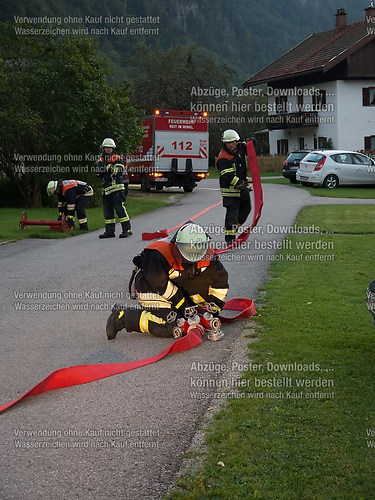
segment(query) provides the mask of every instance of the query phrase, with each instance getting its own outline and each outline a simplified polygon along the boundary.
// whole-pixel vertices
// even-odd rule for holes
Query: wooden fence
[[[287,155],[265,155],[261,156],[257,156],[259,168],[261,172],[282,172],[282,165],[285,160]]]

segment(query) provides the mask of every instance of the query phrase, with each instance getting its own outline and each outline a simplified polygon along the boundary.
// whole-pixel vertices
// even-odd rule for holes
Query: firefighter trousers
[[[225,224],[225,241],[232,244],[235,239],[238,228],[245,223],[247,218],[251,210],[250,189],[241,189],[239,197],[233,197],[227,196],[223,197],[223,205],[226,209]]]
[[[168,320],[172,310],[168,308],[150,310],[144,309],[129,309],[131,308],[125,310],[123,327],[129,332],[134,331],[142,333],[148,333],[154,336],[161,337],[173,337],[173,329],[176,325],[176,320],[172,321]]]
[[[80,226],[83,224],[87,224],[87,220],[86,209],[90,201],[91,197],[87,196],[80,196],[77,201],[76,204],[75,211],[76,209],[77,218]]]
[[[105,221],[106,229],[109,232],[115,232],[115,211],[117,215],[119,220],[122,225],[124,230],[130,230],[131,226],[128,214],[126,210],[125,203],[126,197],[125,190],[121,190],[105,195],[103,193],[103,210]]]

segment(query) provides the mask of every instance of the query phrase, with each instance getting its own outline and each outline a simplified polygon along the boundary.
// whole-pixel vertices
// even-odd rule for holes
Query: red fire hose
[[[62,368],[53,372],[31,389],[15,400],[0,406],[0,414],[23,399],[32,396],[45,392],[67,387],[88,383],[139,368],[156,362],[168,355],[192,349],[201,343],[204,330],[202,326],[198,324],[190,329],[186,336],[176,340],[166,349],[157,355],[142,360],[122,363],[100,364],[81,365]],[[252,223],[235,241],[233,245],[224,250],[216,251],[221,253],[235,247],[247,239],[253,227],[255,227],[261,215],[263,203],[262,190],[259,171],[254,147],[251,140],[246,144],[250,171],[252,178],[254,193],[254,214]],[[226,316],[221,313],[220,318],[223,323],[252,316],[256,313],[253,300],[240,298],[231,300],[226,303],[223,309],[237,311],[235,316]],[[152,233],[143,233],[142,238],[147,239],[166,237],[170,231],[176,229],[183,224]],[[220,202],[207,208],[189,220],[197,218],[204,213],[220,204]]]
[[[247,141],[246,146],[248,159],[249,169],[252,180],[254,196],[254,211],[253,220],[250,226],[245,228],[243,232],[236,238],[235,242],[224,249],[216,249],[215,252],[219,254],[235,248],[247,240],[252,230],[257,224],[261,215],[263,206],[263,194],[258,163],[254,146],[252,141]],[[186,221],[167,229],[163,229],[147,233],[146,232],[142,233],[142,240],[148,240],[164,238],[168,236],[173,230],[177,229],[188,221]],[[210,206],[193,216],[187,220],[195,220],[205,213],[221,204],[223,202],[219,202]]]
[[[0,406],[0,414],[25,398],[37,395],[46,392],[54,390],[88,383],[139,368],[156,362],[168,355],[189,350],[199,345],[202,341],[204,330],[202,326],[198,324],[191,328],[186,336],[176,340],[167,348],[157,355],[142,360],[119,363],[79,365],[59,369],[53,372],[31,389],[15,400]],[[240,313],[231,317],[226,317],[220,314],[220,319],[224,322],[247,317],[255,314],[255,308],[252,300],[248,299],[232,299],[225,304],[224,310],[229,310],[240,311]]]

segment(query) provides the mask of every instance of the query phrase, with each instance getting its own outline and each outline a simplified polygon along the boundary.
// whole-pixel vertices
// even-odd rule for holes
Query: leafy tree
[[[138,105],[148,113],[155,108],[184,109],[191,109],[191,104],[202,99],[195,96],[193,89],[214,87],[219,88],[226,88],[232,80],[235,71],[228,65],[220,62],[215,55],[196,45],[184,46],[174,46],[168,50],[154,49],[144,45],[139,47],[133,59],[133,69],[131,73],[136,83],[136,97]]]
[[[84,173],[89,165],[94,166],[95,157],[103,137],[110,136],[115,138],[120,151],[127,152],[133,150],[138,144],[142,135],[138,112],[132,102],[132,89],[127,81],[112,87],[108,82],[110,71],[108,61],[98,55],[94,42],[86,37],[56,37],[49,35],[26,35],[16,34],[14,25],[2,25],[2,35],[0,39],[0,169],[16,186],[26,207],[41,205],[41,192],[48,180],[61,177],[70,178],[69,167],[79,165]],[[65,176],[58,172],[68,172]]]

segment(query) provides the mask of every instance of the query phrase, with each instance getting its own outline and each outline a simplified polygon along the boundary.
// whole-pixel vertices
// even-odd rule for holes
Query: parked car
[[[320,185],[330,189],[336,188],[341,185],[354,185],[375,184],[375,161],[366,155],[354,151],[334,150],[315,150],[306,155],[300,163],[296,176],[297,181],[307,185],[312,184]]]
[[[310,152],[306,150],[298,150],[298,151],[291,152],[283,163],[283,176],[288,179],[292,183],[297,183],[296,177],[296,173],[300,163],[300,161]]]

